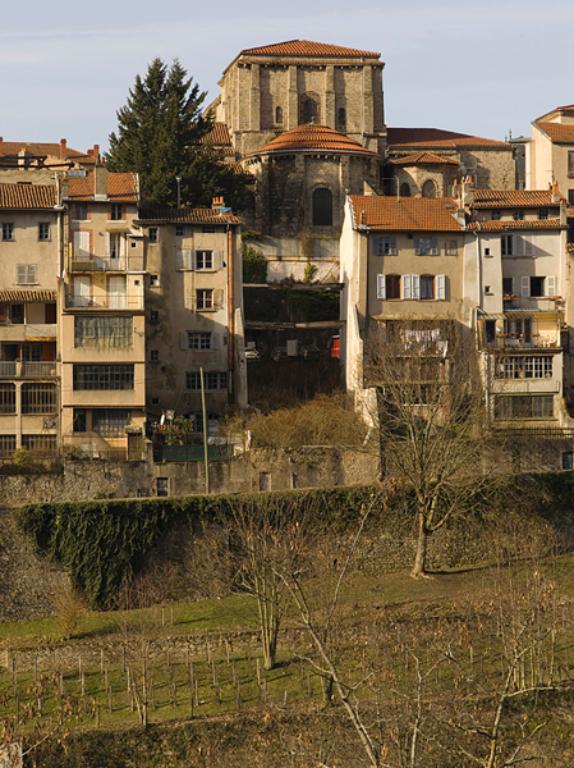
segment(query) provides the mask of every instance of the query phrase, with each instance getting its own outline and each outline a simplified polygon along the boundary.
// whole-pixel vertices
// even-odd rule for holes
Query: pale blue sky
[[[404,0],[400,2],[384,0],[290,0],[281,3],[171,0],[150,3],[104,0],[97,2],[26,0],[3,7],[0,34],[0,80],[2,87],[0,134],[7,140],[56,140],[65,136],[71,146],[82,150],[96,142],[106,147],[109,132],[115,127],[115,111],[123,104],[136,73],[144,73],[149,61],[157,55],[169,61],[177,57],[211,98],[216,95],[220,73],[242,48],[297,38],[348,45],[381,52],[386,65],[384,75],[387,125],[439,127],[502,139],[510,127],[515,135],[530,132],[530,120],[558,104],[574,102],[571,72],[571,40],[574,29],[574,3],[570,0],[553,0],[545,4],[532,0]]]

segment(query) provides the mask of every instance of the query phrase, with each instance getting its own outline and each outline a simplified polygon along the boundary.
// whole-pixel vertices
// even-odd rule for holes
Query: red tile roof
[[[365,225],[369,230],[394,232],[398,231],[421,232],[460,232],[464,229],[454,216],[457,209],[455,202],[450,198],[402,198],[398,199],[393,196],[370,196],[350,195],[355,229]]]
[[[367,149],[346,135],[328,127],[312,124],[308,124],[291,129],[282,133],[254,152],[250,153],[252,156],[262,154],[287,154],[312,151],[331,152],[337,154],[348,154],[363,155],[376,158],[377,154]]]
[[[562,225],[559,218],[554,219],[540,220],[512,220],[508,221],[498,220],[493,220],[473,222],[469,225],[469,229],[473,231],[494,232],[501,232],[519,230],[525,231],[536,230],[552,230],[565,229],[567,225]]]
[[[552,206],[559,207],[560,203],[552,201],[552,190],[507,190],[475,189],[473,193],[475,198],[471,206],[478,209],[483,208],[535,208]]]
[[[0,209],[9,210],[16,210],[20,209],[37,210],[53,209],[56,204],[56,190],[55,185],[43,185],[28,183],[0,183]]]
[[[6,141],[0,138],[0,158],[17,156],[21,150],[25,150],[30,156],[39,157],[51,156],[64,159],[70,157],[75,157],[84,155],[80,151],[67,147],[65,144],[44,142]]]
[[[538,122],[534,124],[548,135],[552,142],[558,143],[574,144],[574,125],[569,125],[550,122]]]
[[[178,209],[158,206],[146,206],[141,209],[139,219],[140,223],[144,225],[168,223],[173,224],[182,224],[186,223],[195,224],[219,225],[226,224],[239,224],[241,219],[230,211],[220,213],[216,210],[209,208],[191,208],[183,207]]]
[[[444,156],[440,156],[431,152],[421,151],[423,152],[413,153],[390,160],[391,164],[402,166],[431,165],[445,164],[457,166],[459,165],[458,161]]]
[[[505,142],[434,128],[387,128],[387,139],[390,149],[396,149],[407,147],[422,147],[432,149],[456,149],[460,147],[486,147],[510,149],[510,145]]]
[[[56,290],[48,289],[2,289],[0,292],[0,301],[27,302],[37,302],[56,301],[57,295]]]
[[[139,198],[138,193],[138,187],[137,174],[132,172],[107,172],[107,195],[111,202],[137,202]],[[95,187],[93,171],[88,171],[85,176],[68,176],[68,197],[73,200],[84,201],[93,200]]]
[[[290,56],[313,57],[341,57],[364,58],[380,58],[380,53],[311,41],[296,39],[258,47],[250,48],[242,50],[240,55],[261,56]]]
[[[212,144],[218,146],[231,146],[231,139],[228,127],[224,122],[214,122],[210,131],[201,138],[201,143],[206,144]]]

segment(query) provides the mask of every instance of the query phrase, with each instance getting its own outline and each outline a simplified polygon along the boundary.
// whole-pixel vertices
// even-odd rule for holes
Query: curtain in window
[[[75,317],[75,348],[88,347],[102,349],[132,348],[133,322],[131,317],[82,317]]]

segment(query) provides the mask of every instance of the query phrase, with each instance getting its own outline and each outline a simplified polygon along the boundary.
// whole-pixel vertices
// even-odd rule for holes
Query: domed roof
[[[339,154],[348,154],[372,157],[378,157],[377,153],[367,149],[354,140],[342,133],[326,126],[307,124],[285,131],[255,151],[249,154],[253,156],[264,154],[277,154],[310,153],[315,152]]]

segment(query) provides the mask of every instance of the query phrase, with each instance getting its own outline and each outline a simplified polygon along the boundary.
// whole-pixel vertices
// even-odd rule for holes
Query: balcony
[[[127,310],[136,311],[143,310],[144,306],[143,294],[139,294],[111,295],[96,298],[94,297],[76,296],[69,294],[66,297],[66,308],[73,309],[89,309],[120,310]]]
[[[115,259],[109,258],[102,258],[95,256],[84,257],[72,257],[71,266],[70,271],[74,273],[97,272],[112,272],[143,271],[143,256],[123,256]]]
[[[39,378],[43,379],[57,376],[57,365],[56,361],[40,362],[16,361],[0,361],[0,378]]]
[[[485,342],[485,349],[489,351],[505,350],[510,351],[518,350],[522,349],[531,351],[539,349],[547,350],[556,352],[561,351],[561,345],[559,340],[550,337],[534,335],[528,340],[521,336],[498,334],[495,340]]]

